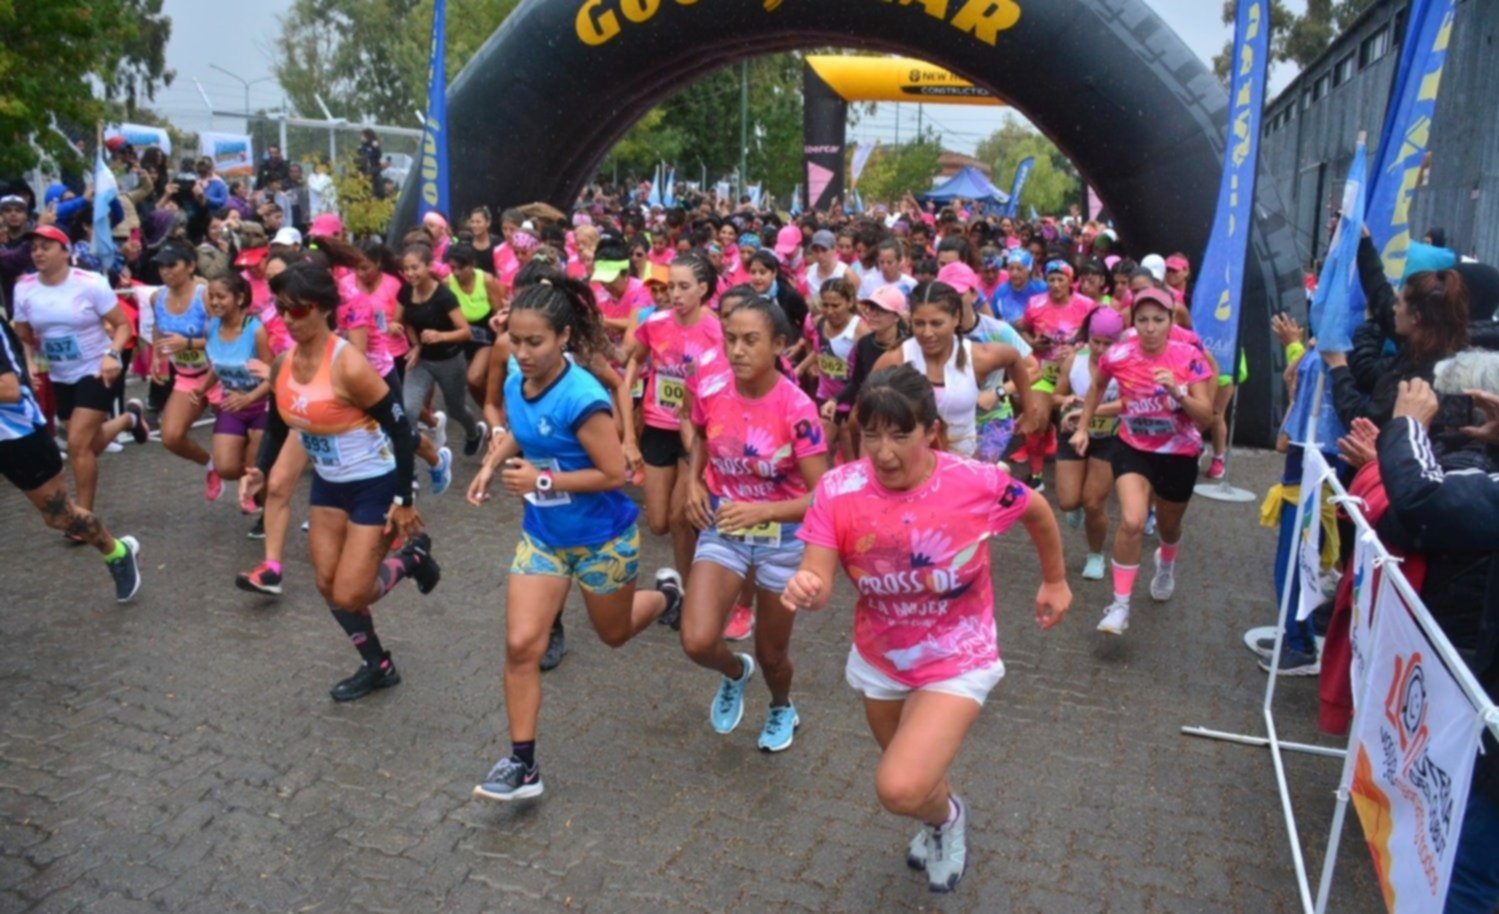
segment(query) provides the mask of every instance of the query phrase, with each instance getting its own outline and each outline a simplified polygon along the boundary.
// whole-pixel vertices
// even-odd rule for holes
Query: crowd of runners
[[[1107,226],[1077,216],[1016,220],[958,206],[785,216],[706,197],[667,211],[595,187],[568,213],[543,205],[428,216],[398,239],[352,239],[331,212],[298,230],[210,213],[199,237],[180,219],[150,245],[126,234],[121,263],[85,267],[75,253],[77,231],[19,194],[1,198],[8,317],[0,327],[0,468],[55,530],[102,553],[122,604],[141,588],[140,542],[110,533],[95,510],[101,454],[119,439],[160,440],[214,502],[231,486],[249,536],[263,540],[264,560],[224,581],[261,595],[314,586],[360,657],[355,673],[331,687],[334,701],[353,701],[402,681],[375,628],[372,608],[408,577],[423,595],[440,586],[443,540],[428,533],[418,499],[444,496],[462,475],[471,505],[518,498],[524,518],[506,582],[504,692],[510,747],[473,792],[503,802],[544,792],[537,750],[543,673],[563,660],[562,607],[575,582],[598,638],[616,648],[657,624],[677,630],[686,658],[713,675],[704,688],[710,728],[725,735],[739,727],[757,674],[768,692],[757,747],[776,753],[792,747],[798,727],[791,642],[797,613],[827,606],[839,567],[858,594],[846,671],[882,752],[875,787],[884,808],[921,823],[906,857],[937,892],[953,889],[966,868],[966,808],[947,771],[1004,670],[996,633],[991,539],[1020,524],[1034,545],[1043,582],[1033,599],[1038,624],[1053,627],[1073,604],[1068,577],[1112,581],[1112,600],[1094,610],[1098,632],[1124,637],[1147,542],[1153,539],[1147,593],[1158,603],[1172,599],[1194,485],[1224,475],[1228,409],[1243,369],[1215,363],[1191,329],[1189,260],[1182,253],[1134,251]],[[284,560],[304,479],[313,581],[288,580]],[[1087,553],[1068,556],[1045,490],[1047,463],[1061,517],[1086,533]],[[639,566],[643,533],[669,541],[672,564],[647,572]],[[132,365],[150,390],[145,400],[124,396]],[[221,259],[204,263],[203,239],[227,239]],[[209,440],[192,430],[211,412]]]

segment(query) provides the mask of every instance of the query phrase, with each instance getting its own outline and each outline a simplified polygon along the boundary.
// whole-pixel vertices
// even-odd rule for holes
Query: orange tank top
[[[326,480],[337,482],[372,478],[394,470],[394,455],[388,438],[377,422],[358,406],[339,400],[333,388],[332,368],[347,341],[331,335],[322,359],[311,381],[303,384],[294,377],[290,359],[283,363],[275,384],[275,401],[279,414],[288,427],[297,430],[317,473]]]

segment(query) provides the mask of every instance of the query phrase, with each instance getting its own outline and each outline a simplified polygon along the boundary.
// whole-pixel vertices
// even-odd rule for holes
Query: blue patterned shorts
[[[586,592],[602,596],[611,594],[635,582],[638,575],[640,536],[637,524],[633,523],[616,538],[595,546],[571,547],[552,547],[523,532],[510,569],[512,575],[554,576],[573,579]]]

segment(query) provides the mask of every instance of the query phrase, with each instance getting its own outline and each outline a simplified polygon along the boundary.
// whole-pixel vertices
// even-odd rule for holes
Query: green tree
[[[871,155],[858,184],[859,194],[866,203],[871,205],[878,201],[892,203],[899,200],[907,192],[919,194],[931,188],[942,150],[940,137],[929,131],[914,141],[895,146],[881,146]]]
[[[96,124],[115,110],[131,117],[141,101],[152,99],[157,88],[170,84],[174,74],[165,68],[164,51],[171,32],[171,19],[161,14],[162,0],[0,0],[0,125],[0,173],[15,173],[35,167],[44,155],[58,161],[73,156],[67,138],[52,129],[53,125],[76,135],[93,136]]]
[[[289,12],[281,18],[273,70],[294,109],[307,116],[320,116],[319,95],[335,116],[358,120],[368,117],[391,124],[412,122],[415,111],[424,109],[434,3],[430,0],[295,0]],[[450,81],[521,0],[452,0],[447,4],[446,69]]]
[[[1290,63],[1301,69],[1313,63],[1331,44],[1337,36],[1376,0],[1307,0],[1305,12],[1299,15],[1291,11],[1282,0],[1271,0],[1271,61]],[[1212,62],[1215,73],[1227,85],[1232,44],[1231,38]],[[1223,0],[1222,17],[1224,24],[1232,26],[1236,20],[1238,0]]]
[[[1065,155],[1051,140],[1017,120],[1008,118],[1001,128],[978,144],[975,157],[993,166],[994,181],[1002,191],[1009,192],[1009,184],[1020,162],[1027,157],[1034,157],[1035,163],[1017,205],[1023,214],[1032,206],[1040,213],[1066,212],[1068,204],[1079,201],[1081,193],[1081,179]]]

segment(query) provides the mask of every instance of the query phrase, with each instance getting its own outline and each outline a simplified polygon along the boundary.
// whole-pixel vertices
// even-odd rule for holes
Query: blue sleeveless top
[[[211,319],[206,330],[208,359],[225,391],[245,393],[255,389],[261,382],[250,374],[246,362],[256,357],[255,339],[257,330],[261,325],[257,317],[246,315],[240,335],[233,342],[223,342],[220,338],[221,321],[217,318]]]
[[[195,288],[193,297],[187,309],[181,314],[171,314],[166,307],[167,290],[163,289],[154,297],[153,306],[155,325],[159,336],[176,334],[190,339],[206,337],[209,318],[203,302],[204,286],[200,285]],[[186,349],[173,354],[172,361],[180,372],[191,375],[199,374],[207,370],[207,359],[204,349]]]

